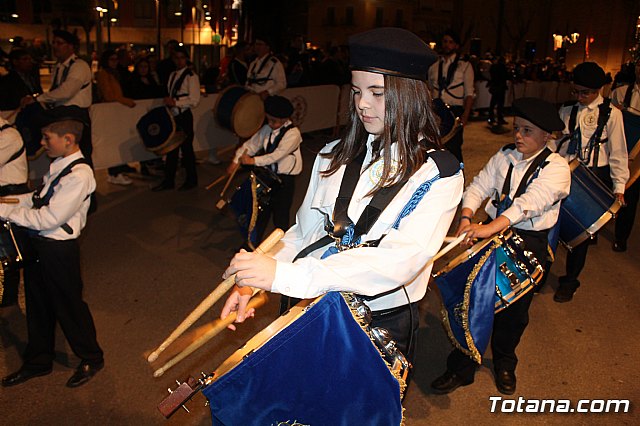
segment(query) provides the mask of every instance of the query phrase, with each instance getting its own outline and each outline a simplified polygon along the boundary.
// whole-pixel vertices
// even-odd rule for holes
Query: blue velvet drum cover
[[[369,336],[355,318],[340,293],[332,292],[317,299],[306,309],[295,307],[253,338],[215,372],[214,381],[202,391],[210,404],[213,425],[271,425],[299,423],[305,425],[398,425],[402,423],[401,384],[392,373]]]
[[[479,363],[488,345],[492,331],[494,314],[503,310],[533,289],[542,278],[543,270],[541,264],[530,252],[525,250],[522,239],[513,231],[508,229],[488,239],[481,241],[449,262],[446,266],[433,275],[441,295],[443,304],[443,322],[449,338],[456,347]]]
[[[611,191],[591,170],[576,159],[570,162],[570,167],[572,172],[570,193],[568,197],[562,201],[559,222],[559,239],[567,248],[571,249],[592,236],[612,218],[620,208],[620,204]]]

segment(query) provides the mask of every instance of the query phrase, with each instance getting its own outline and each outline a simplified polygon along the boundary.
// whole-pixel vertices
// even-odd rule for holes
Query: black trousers
[[[28,341],[23,357],[24,366],[34,368],[50,368],[54,359],[55,337],[55,327],[58,322],[72,350],[81,360],[90,364],[98,364],[103,362],[103,352],[98,343],[93,319],[88,306],[82,298],[83,283],[81,278],[79,245],[76,240],[58,241],[34,236],[31,240],[32,247],[39,260],[26,265],[24,270],[27,313]]]
[[[272,217],[275,228],[279,228],[286,232],[290,226],[290,214],[295,188],[295,176],[289,175],[277,174],[281,181],[281,185],[271,191],[270,200],[268,204],[262,206],[262,211],[259,216],[256,225],[258,242],[261,242],[264,236],[264,233],[270,218]]]
[[[581,272],[585,264],[589,246],[591,242],[589,238],[572,249],[567,255],[565,276],[559,277],[559,283],[562,285],[569,285],[575,288],[579,287],[580,283],[578,279]],[[610,170],[609,165],[592,169],[597,176],[604,184],[610,188],[613,188],[613,183],[610,174]]]
[[[528,311],[535,293],[531,290],[507,308],[496,314],[494,318],[491,346],[493,357],[494,371],[515,371],[518,361],[516,349],[529,322]],[[455,373],[465,381],[471,382],[474,377],[477,365],[470,357],[459,350],[455,348],[449,355],[447,361],[447,369]],[[516,230],[523,239],[527,250],[531,250],[538,259],[545,259],[548,243],[546,234]]]
[[[462,164],[463,161],[462,150],[463,140],[463,136],[464,128],[460,127],[456,133],[450,140],[445,143],[445,148],[451,152]],[[460,106],[449,106],[456,117],[461,117],[464,112],[464,107]]]
[[[625,200],[626,206],[621,208],[618,212],[615,221],[615,241],[620,242],[626,242],[630,235],[634,224],[639,198],[640,200],[640,180],[636,180],[625,192]]]
[[[197,184],[197,177],[195,156],[193,148],[194,133],[193,126],[193,116],[191,110],[187,110],[174,118],[177,128],[185,132],[187,136],[184,142],[177,148],[169,152],[166,157],[164,183],[173,185],[175,180],[175,176],[177,168],[179,153],[182,152],[182,164],[186,171],[186,178],[185,183],[190,184]]]
[[[494,109],[496,110],[495,113],[498,121],[504,121],[504,109],[505,97],[506,91],[497,89],[492,92],[490,101],[489,112],[489,117],[492,121],[494,118]]]

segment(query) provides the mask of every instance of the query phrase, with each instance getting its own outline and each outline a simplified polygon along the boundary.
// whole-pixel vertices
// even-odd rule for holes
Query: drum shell
[[[158,155],[163,155],[173,150],[183,143],[186,138],[186,133],[176,129],[175,121],[168,107],[162,106],[151,110],[141,117],[136,126],[146,149]]]
[[[559,239],[567,248],[571,249],[590,238],[612,218],[621,206],[614,195],[594,173],[576,159],[571,162],[570,166],[572,174],[570,194],[561,204],[560,217]]]
[[[448,105],[443,102],[441,98],[437,98],[432,100],[433,109],[439,119],[439,127],[441,138],[441,142],[445,143],[451,139],[460,129],[460,120],[455,115]]]
[[[275,424],[294,419],[301,424],[361,424],[364,418],[367,424],[398,425],[403,421],[399,382],[392,374],[368,336],[356,321],[339,293],[328,293],[298,315],[295,310],[278,319],[241,348],[214,373],[214,381],[202,391],[210,402],[213,424]]]
[[[622,111],[624,126],[624,130],[627,147],[629,157],[629,161],[635,159],[637,155],[640,150],[640,144],[638,143],[640,139],[640,115],[635,115],[628,111]]]
[[[241,86],[230,86],[220,93],[213,110],[214,116],[219,124],[223,127],[234,131],[239,137],[248,138],[257,132],[263,126],[265,115],[263,102],[260,96]]]

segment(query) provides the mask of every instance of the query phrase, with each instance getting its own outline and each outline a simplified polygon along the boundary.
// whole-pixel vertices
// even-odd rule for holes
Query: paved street
[[[105,171],[98,171],[99,210],[91,216],[81,240],[85,296],[94,314],[99,340],[105,352],[106,366],[89,384],[73,390],[63,386],[78,362],[58,330],[57,357],[52,374],[0,392],[0,416],[4,425],[50,424],[57,425],[207,425],[212,421],[200,393],[189,406],[191,414],[181,411],[166,421],[155,408],[170,387],[175,388],[174,380],[213,370],[242,343],[275,319],[278,299],[275,295],[256,317],[234,333],[227,330],[158,379],[151,373],[177,349],[171,348],[152,366],[145,358],[220,281],[220,277],[231,256],[242,243],[233,221],[215,208],[221,186],[207,192],[203,187],[223,173],[226,164],[214,166],[204,163],[199,166],[200,188],[187,192],[150,192],[149,186],[158,181],[138,178],[130,188],[107,184]],[[591,247],[580,289],[571,303],[557,304],[551,298],[564,265],[564,249],[560,249],[547,286],[534,300],[530,312],[531,322],[519,347],[518,388],[516,395],[529,399],[569,399],[575,404],[580,399],[631,399],[631,413],[572,414],[491,413],[489,396],[498,396],[493,379],[489,352],[473,384],[444,397],[432,394],[428,384],[445,370],[446,356],[451,348],[439,319],[439,300],[433,291],[421,302],[421,325],[415,377],[405,400],[406,425],[493,424],[640,424],[636,403],[640,403],[639,341],[640,265],[640,226],[637,222],[627,253],[615,253],[611,251],[612,225],[607,226],[596,246]],[[0,375],[5,375],[20,367],[19,355],[27,342],[23,299],[19,306],[0,309]],[[476,121],[465,129],[466,178],[473,177],[495,150],[511,140],[509,134],[497,136],[488,131],[484,122]],[[304,136],[305,171],[297,181],[297,203],[301,202],[314,155],[330,138],[328,131]],[[217,317],[220,311],[219,303],[195,325],[201,326]],[[193,333],[188,333],[175,345],[185,347]]]

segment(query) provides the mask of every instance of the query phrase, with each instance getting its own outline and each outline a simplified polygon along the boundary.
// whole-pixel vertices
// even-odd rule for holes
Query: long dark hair
[[[111,49],[108,49],[103,52],[100,58],[99,63],[99,64],[102,69],[108,70],[112,70],[114,69],[109,67],[109,58],[117,54],[115,50]]]
[[[372,195],[384,187],[388,187],[397,182],[408,180],[422,165],[426,159],[426,151],[434,146],[440,148],[441,144],[436,116],[433,110],[429,87],[425,81],[393,76],[384,75],[385,119],[383,132],[375,141],[373,146],[374,150],[371,164],[379,159],[382,154],[383,164],[381,179],[368,195]],[[321,173],[325,176],[333,175],[341,166],[351,162],[366,149],[368,134],[358,116],[352,95],[349,102],[350,118],[340,142],[329,152],[321,155],[331,159],[328,169]],[[392,171],[391,156],[391,147],[392,143],[397,143],[398,167],[396,171]]]

